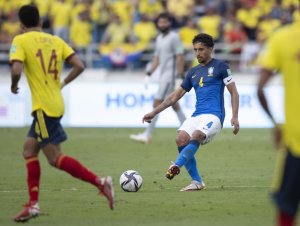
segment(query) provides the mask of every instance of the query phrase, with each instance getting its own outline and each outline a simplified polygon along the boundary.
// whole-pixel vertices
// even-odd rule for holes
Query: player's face
[[[170,21],[168,19],[164,18],[160,18],[157,23],[158,29],[163,33],[167,33],[169,31],[170,27]]]
[[[193,45],[195,54],[197,59],[200,64],[204,64],[204,65],[210,61],[212,52],[212,48],[210,47],[205,46],[203,43],[199,42]]]

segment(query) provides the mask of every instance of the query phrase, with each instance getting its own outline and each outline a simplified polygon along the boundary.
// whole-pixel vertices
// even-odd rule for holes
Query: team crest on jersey
[[[15,53],[17,48],[16,45],[12,45],[10,49],[10,53]]]
[[[208,70],[208,76],[213,76],[214,67],[209,67]]]

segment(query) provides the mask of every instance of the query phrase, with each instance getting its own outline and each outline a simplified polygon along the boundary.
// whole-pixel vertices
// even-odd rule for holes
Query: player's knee
[[[206,139],[206,135],[202,132],[197,130],[192,134],[192,139],[195,140],[199,141],[200,142],[204,141]]]
[[[34,157],[38,156],[37,155],[36,153],[31,151],[27,149],[24,149],[23,152],[23,157],[24,159],[28,159]]]
[[[56,157],[52,156],[51,157],[47,157],[48,162],[51,166],[56,167],[57,159]]]
[[[186,136],[178,134],[176,138],[176,143],[178,147],[184,146],[188,144],[189,140],[190,140],[188,136]]]

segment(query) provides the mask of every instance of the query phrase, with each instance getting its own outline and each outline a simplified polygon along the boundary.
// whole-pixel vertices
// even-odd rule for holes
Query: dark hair
[[[36,27],[38,26],[40,21],[40,17],[39,12],[36,6],[34,5],[23,5],[19,10],[18,14],[20,22],[26,27],[28,28],[32,27]]]
[[[170,14],[169,14],[165,12],[161,13],[160,13],[157,18],[157,22],[159,19],[166,19],[170,21],[171,21],[171,17]]]
[[[201,43],[207,47],[212,47],[213,49],[214,45],[214,41],[212,37],[212,36],[209,35],[205,33],[201,33],[197,35],[196,35],[193,40],[192,42],[193,44],[197,43]]]

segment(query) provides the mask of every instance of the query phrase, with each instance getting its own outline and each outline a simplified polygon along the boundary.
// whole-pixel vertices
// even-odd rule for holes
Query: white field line
[[[247,185],[242,185],[230,186],[224,185],[222,186],[206,186],[206,190],[210,190],[210,189],[214,190],[218,189],[222,190],[231,189],[235,189],[242,188],[240,189],[247,188],[271,188],[271,186],[265,186]],[[69,188],[65,188],[61,189],[50,189],[52,190],[46,189],[40,189],[40,192],[63,192],[70,191],[68,192],[77,191],[93,191],[96,189],[87,189]],[[21,190],[0,190],[0,193],[20,193],[29,192],[25,189]],[[175,187],[168,188],[164,187],[159,189],[160,190],[169,190],[178,189],[182,187],[175,186]],[[157,191],[157,189],[153,189],[156,191]]]

